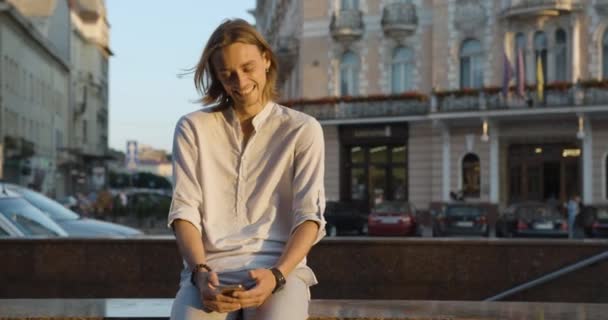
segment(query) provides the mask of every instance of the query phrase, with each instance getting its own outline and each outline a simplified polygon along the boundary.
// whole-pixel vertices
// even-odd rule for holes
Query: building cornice
[[[35,27],[30,20],[25,17],[12,5],[4,0],[0,0],[0,13],[5,13],[14,20],[19,27],[37,43],[41,46],[41,48],[45,51],[61,65],[65,70],[69,72],[70,70],[69,62],[58,54],[55,48]]]

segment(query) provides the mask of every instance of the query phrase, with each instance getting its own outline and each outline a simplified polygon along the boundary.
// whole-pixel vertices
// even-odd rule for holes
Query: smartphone
[[[244,291],[245,289],[243,285],[241,284],[235,284],[233,285],[220,285],[216,286],[216,290],[222,294],[223,295],[230,296],[235,292],[240,291]]]

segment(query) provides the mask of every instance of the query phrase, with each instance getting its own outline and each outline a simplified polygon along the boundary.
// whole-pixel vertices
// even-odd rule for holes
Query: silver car
[[[20,195],[9,190],[0,182],[0,238],[15,237],[66,237],[68,234],[56,223],[46,215],[28,202]]]
[[[65,207],[56,201],[37,192],[14,184],[6,183],[8,189],[21,195],[31,204],[45,213],[63,229],[67,232],[68,236],[73,237],[102,238],[121,238],[139,236],[144,234],[140,230],[126,226],[118,224],[90,218],[85,218]]]

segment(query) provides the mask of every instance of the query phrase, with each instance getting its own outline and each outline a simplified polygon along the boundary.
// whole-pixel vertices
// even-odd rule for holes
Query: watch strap
[[[275,287],[272,292],[273,294],[278,291],[282,289],[285,285],[286,284],[286,280],[284,276],[280,270],[275,267],[269,269],[272,273],[274,275],[276,284]]]

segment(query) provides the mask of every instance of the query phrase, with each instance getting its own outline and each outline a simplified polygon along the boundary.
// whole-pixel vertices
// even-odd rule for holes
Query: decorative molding
[[[484,27],[488,18],[485,8],[484,3],[478,0],[459,0],[454,3],[455,7],[454,14],[454,26],[463,33],[474,32],[474,31]]]

